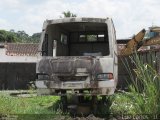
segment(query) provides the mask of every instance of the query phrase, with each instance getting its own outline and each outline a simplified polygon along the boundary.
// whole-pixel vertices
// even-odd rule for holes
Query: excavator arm
[[[126,56],[131,54],[136,50],[138,50],[141,45],[140,44],[142,41],[144,37],[146,31],[147,30],[143,29],[136,35],[127,43],[125,48],[121,50],[120,54]]]

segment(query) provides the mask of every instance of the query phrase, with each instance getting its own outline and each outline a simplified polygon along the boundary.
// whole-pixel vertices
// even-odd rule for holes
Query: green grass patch
[[[159,115],[160,113],[160,76],[150,65],[146,64],[144,64],[140,58],[136,55],[134,57],[130,57],[130,61],[134,64],[135,67],[134,70],[130,68],[129,63],[123,63],[125,64],[129,74],[132,82],[133,83],[129,85],[129,91],[127,92],[120,93],[116,93],[113,95],[108,97],[109,102],[110,103],[106,102],[106,105],[100,102],[99,102],[100,97],[97,98],[99,98],[97,103],[98,107],[97,114],[102,114],[103,116],[109,114],[113,114],[117,116],[127,115],[135,115],[139,114],[144,115],[144,114],[155,115]],[[27,97],[15,97],[8,95],[10,94],[6,94],[2,93],[0,93],[0,115],[18,115],[20,118],[33,120],[36,119],[62,119],[62,118],[66,119],[68,117],[70,120],[70,117],[66,115],[62,116],[62,112],[60,109],[60,97],[52,96],[40,96],[25,98]],[[86,96],[85,95],[86,99],[90,100],[91,98],[90,96]],[[133,76],[136,75],[136,77]],[[32,90],[31,93],[32,95]],[[72,96],[67,96],[70,97]]]
[[[133,104],[133,101],[131,99],[135,97],[130,93],[125,92],[123,93],[115,93],[112,97],[111,95],[112,99],[112,104],[110,108],[111,115],[112,114],[113,114],[117,116],[117,115],[128,114],[135,114],[135,108]]]
[[[130,59],[135,67],[134,70],[133,68],[132,70],[127,62],[123,62],[126,67],[130,75],[131,81],[132,84],[129,84],[129,92],[119,93],[114,94],[112,97],[112,104],[110,109],[111,113],[118,115],[126,114],[135,115],[139,114],[143,115],[148,114],[152,116],[153,115],[159,115],[160,113],[160,75],[148,64],[144,64],[142,60],[137,55],[130,57]],[[134,77],[134,73],[135,75],[137,77]]]
[[[56,103],[59,99],[59,97],[51,96],[41,96],[29,98],[25,98],[13,97],[5,95],[0,95],[0,114],[48,114],[52,113],[52,111],[46,108],[52,107],[54,103]]]
[[[17,115],[21,118],[24,118],[29,119],[27,118],[38,119],[51,118],[56,117],[56,116],[61,114],[61,112],[59,108],[59,102],[60,98],[56,96],[40,96],[25,98],[27,97],[13,97],[8,94],[0,93],[0,115]]]

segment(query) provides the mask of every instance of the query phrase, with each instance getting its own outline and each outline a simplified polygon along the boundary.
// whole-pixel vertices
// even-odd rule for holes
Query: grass
[[[49,96],[45,96],[41,97],[43,96],[28,98],[21,98],[8,96],[4,95],[0,95],[0,113],[3,114],[45,114],[43,113],[47,114],[51,114],[53,112],[50,110],[45,108],[47,108],[51,106],[55,103],[56,103],[59,98],[57,97]]]
[[[113,114],[117,116],[124,114],[135,115],[140,114],[159,115],[160,113],[160,76],[151,66],[147,64],[143,64],[141,59],[136,55],[132,57],[130,57],[130,61],[134,64],[135,68],[134,70],[130,68],[129,63],[125,62],[125,65],[130,75],[131,80],[133,84],[129,84],[129,92],[117,93],[109,97],[111,104],[110,108],[102,104],[98,103],[99,105],[99,111],[98,111],[101,115],[102,113],[107,114]],[[12,114],[15,115],[19,115],[20,117],[32,120],[37,119],[62,119],[63,116],[65,120],[67,116],[68,115],[62,116],[62,112],[60,111],[59,107],[60,98],[55,96],[39,96],[28,98],[23,98],[10,96],[9,94],[4,94],[0,93],[0,115],[8,115]],[[136,77],[133,77],[135,73]]]
[[[133,81],[134,84],[131,85],[130,88],[131,93],[135,96],[135,99],[132,99],[135,107],[136,109],[135,113],[144,114],[159,114],[160,112],[160,77],[156,71],[149,65],[147,64],[143,64],[141,59],[136,55],[135,56],[131,58],[131,59],[136,67],[136,69],[134,70],[137,77],[137,78],[138,79]]]
[[[123,93],[116,93],[112,96],[113,102],[112,100],[112,104],[110,108],[111,114],[113,114],[117,116],[119,115],[126,114],[134,114],[135,108],[133,105],[133,100],[132,102],[129,96],[130,96],[129,94],[131,93],[125,92]]]
[[[29,116],[30,117],[33,119],[39,119],[53,118],[59,115],[60,114],[59,105],[59,97],[53,96],[40,96],[32,97],[28,98],[16,97],[11,96],[8,94],[1,93],[0,96],[0,115],[18,115],[20,117],[28,117],[26,118],[27,120]]]
[[[137,55],[130,57],[130,59],[134,65],[136,69],[132,70],[127,62],[124,63],[130,75],[130,77],[132,82],[133,83],[129,85],[129,92],[119,93],[114,94],[112,97],[113,99],[112,104],[110,109],[111,113],[119,115],[125,114],[129,114],[133,115],[142,114],[142,115],[147,114],[151,115],[151,116],[160,114],[160,76],[151,66],[147,64],[143,64],[142,60]],[[132,71],[134,71],[134,72],[136,76],[135,78]]]

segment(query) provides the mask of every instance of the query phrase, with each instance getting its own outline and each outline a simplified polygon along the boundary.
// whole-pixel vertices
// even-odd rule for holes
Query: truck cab
[[[69,94],[82,95],[110,95],[114,93],[118,79],[118,71],[117,50],[116,35],[114,25],[111,18],[75,18],[67,18],[50,20],[46,20],[43,25],[41,37],[41,42],[39,48],[39,59],[37,63],[36,68],[37,78],[36,83],[38,94],[43,95],[60,95],[60,96]]]

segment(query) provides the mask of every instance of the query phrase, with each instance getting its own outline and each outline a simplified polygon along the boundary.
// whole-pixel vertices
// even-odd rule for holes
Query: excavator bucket
[[[136,35],[127,43],[125,48],[121,50],[121,54],[119,55],[122,55],[127,56],[131,54],[138,49],[139,42],[140,43],[143,39],[146,31],[145,30],[145,29],[143,29]]]

